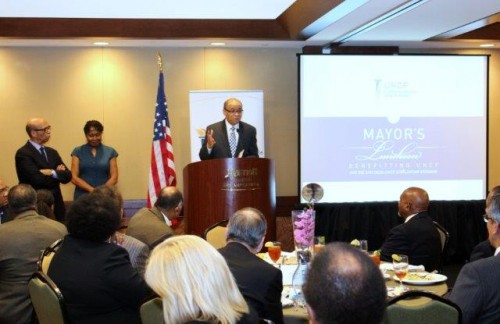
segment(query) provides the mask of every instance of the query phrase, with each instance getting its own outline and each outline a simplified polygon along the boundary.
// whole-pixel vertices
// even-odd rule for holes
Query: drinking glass
[[[399,288],[403,291],[405,291],[408,289],[402,284],[402,279],[405,278],[408,272],[408,264],[409,266],[408,260],[408,256],[404,255],[399,255],[399,260],[395,260],[393,257],[393,266],[394,272],[397,277],[399,280],[400,284]]]
[[[367,240],[361,240],[360,243],[360,250],[366,253],[368,253],[368,244]]]
[[[325,248],[325,237],[323,236],[315,236],[314,239],[314,245],[313,249],[314,255],[315,255]]]
[[[267,247],[268,251],[268,254],[270,258],[273,262],[275,265],[278,262],[281,256],[281,242],[273,242],[273,245]]]

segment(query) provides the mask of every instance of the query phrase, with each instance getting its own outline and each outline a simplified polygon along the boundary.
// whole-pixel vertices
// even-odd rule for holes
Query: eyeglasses
[[[244,110],[243,109],[237,110],[228,110],[224,108],[225,111],[231,114],[242,114]]]
[[[51,126],[50,125],[44,128],[38,129],[33,129],[31,130],[38,131],[49,132],[51,130]]]
[[[487,222],[490,220],[496,221],[494,219],[487,214],[484,214],[483,217],[485,223],[489,223]]]

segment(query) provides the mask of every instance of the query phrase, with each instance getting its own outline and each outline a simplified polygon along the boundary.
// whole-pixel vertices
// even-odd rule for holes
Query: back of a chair
[[[53,281],[41,271],[37,271],[29,281],[28,286],[30,297],[39,322],[39,324],[63,324],[68,323],[62,294]]]
[[[227,228],[226,227],[228,220],[223,220],[219,222],[210,226],[210,227],[205,230],[204,235],[204,239],[214,247],[217,249],[224,247],[226,244],[226,232]]]
[[[390,301],[388,305],[383,323],[388,324],[402,323],[409,324],[418,324],[422,323],[429,324],[460,324],[462,315],[459,307],[452,302],[434,294],[421,291],[410,291]],[[398,301],[415,298],[421,298],[423,297],[430,298],[430,302],[417,306],[410,306],[398,304]]]
[[[444,254],[447,247],[449,239],[449,234],[447,230],[442,226],[438,223],[434,221],[434,226],[435,224],[436,228],[438,231],[441,241],[442,254],[443,252]]]
[[[140,309],[140,313],[142,324],[159,324],[164,323],[164,320],[162,306],[162,302],[160,298],[155,298],[148,301],[141,305]]]
[[[63,240],[64,239],[59,239],[42,251],[38,261],[38,270],[42,271],[45,274],[47,274],[51,262],[57,250],[61,244]]]

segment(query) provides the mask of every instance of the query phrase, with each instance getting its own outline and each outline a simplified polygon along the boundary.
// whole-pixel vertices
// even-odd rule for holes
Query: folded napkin
[[[425,267],[422,265],[409,265],[408,268],[409,272],[414,272],[425,271]],[[391,263],[383,263],[380,265],[380,269],[384,271],[393,271],[393,264]]]

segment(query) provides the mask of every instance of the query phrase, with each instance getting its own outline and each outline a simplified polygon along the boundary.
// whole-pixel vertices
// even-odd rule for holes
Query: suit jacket
[[[230,242],[224,247],[218,250],[225,258],[232,273],[235,278],[240,291],[250,307],[256,310],[260,318],[269,319],[278,324],[283,322],[283,314],[281,300],[281,294],[283,289],[282,280],[282,274],[281,270],[271,265],[252,253],[242,244],[235,242]]]
[[[69,168],[63,171],[57,171],[57,165],[64,164],[60,156],[56,150],[49,147],[45,146],[45,150],[48,161],[41,154],[29,141],[17,151],[15,156],[16,170],[19,182],[31,185],[35,190],[40,189],[48,189],[53,193],[55,201],[54,208],[54,213],[58,221],[63,221],[65,217],[65,207],[60,187],[60,183],[68,183],[71,179],[71,172]],[[51,176],[47,176],[40,173],[39,169],[54,169],[57,175],[57,179]]]
[[[470,261],[471,262],[481,259],[493,256],[495,251],[495,248],[491,246],[491,245],[488,239],[485,239],[487,240],[481,242],[474,247],[471,253],[469,262]]]
[[[50,265],[48,272],[49,277],[54,281],[63,294],[70,322],[74,324],[127,324],[140,323],[139,306],[152,295],[144,280],[131,265],[127,251],[118,245],[105,242],[97,242],[80,239],[67,235],[54,256]]]
[[[220,158],[232,158],[228,138],[228,131],[226,128],[225,120],[222,121],[208,126],[206,130],[212,129],[214,138],[216,142],[209,155],[205,142],[207,142],[207,138],[206,136],[199,153],[199,156],[201,160]],[[255,127],[243,122],[239,122],[239,136],[236,151],[236,157],[244,149],[243,157],[247,157],[251,156],[258,157],[259,153],[257,145],[256,132]]]
[[[464,265],[458,276],[453,289],[450,294],[449,299],[459,305],[462,311],[462,323],[466,324],[471,323],[500,323],[500,290],[497,288],[500,281],[500,256],[493,256],[473,262]]]
[[[155,207],[151,208],[142,208],[129,220],[126,234],[135,238],[141,241],[147,245],[152,249],[156,245],[164,239],[174,235],[172,228],[166,224],[165,220],[159,209]]]
[[[149,246],[135,238],[128,235],[123,235],[123,241],[121,245],[124,249],[126,249],[129,255],[130,261],[132,265],[138,272],[142,276],[144,276],[146,262],[149,256],[150,252]]]
[[[7,223],[0,225],[0,323],[5,324],[21,324],[30,323],[33,310],[28,290],[28,281],[37,269],[37,262],[41,251],[57,240],[62,238],[67,234],[66,227],[62,224],[42,216],[31,210],[21,213],[13,220]]]
[[[385,261],[392,261],[392,254],[403,254],[408,255],[410,264],[417,265],[424,265],[427,271],[431,271],[436,269],[440,269],[441,261],[441,244],[440,237],[431,217],[425,212],[421,212],[416,215],[407,222],[399,225],[391,229],[386,239],[381,248],[381,259]]]

